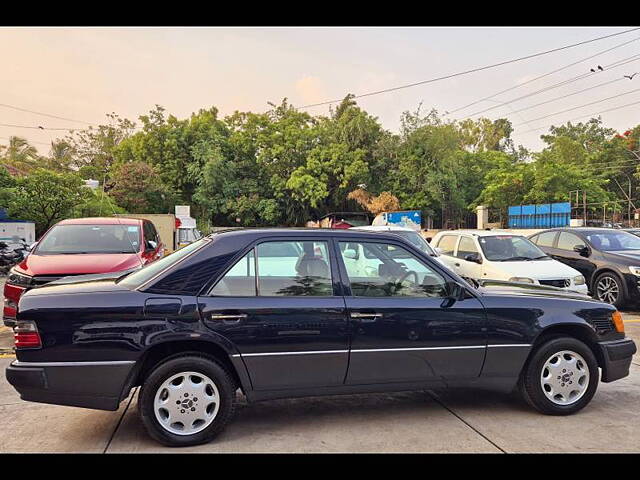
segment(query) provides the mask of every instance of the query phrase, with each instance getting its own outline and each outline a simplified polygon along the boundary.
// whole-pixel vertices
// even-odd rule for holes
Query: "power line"
[[[595,101],[573,107],[560,111],[529,120],[528,122],[533,122],[547,118],[557,115],[588,106],[606,101],[612,99],[624,96],[635,92],[640,91],[640,88],[639,88],[616,95],[608,97]],[[522,126],[527,122],[515,125],[513,127]]]
[[[517,113],[533,108],[556,101],[564,99],[577,94],[617,82],[624,80],[624,78],[620,78],[601,83],[597,85],[558,97],[542,102],[522,108],[518,110],[511,110],[513,114]],[[507,105],[510,107],[512,105]]]
[[[601,111],[592,113],[585,115],[580,116],[564,121],[569,122],[583,118],[601,114],[620,109],[635,105],[640,104],[640,100],[632,103],[626,104],[611,108]],[[555,125],[551,124],[548,125],[539,127],[524,131],[525,132],[519,132],[519,134],[522,134],[540,130],[546,128],[548,128]]]
[[[582,74],[535,91],[512,99],[470,114],[464,118],[469,118],[509,104],[556,88],[575,82],[602,72],[598,70],[597,72]],[[609,65],[604,66],[607,71],[629,63],[640,60],[640,54],[637,54],[617,61]]]
[[[380,90],[357,95],[352,98],[361,98],[395,91],[435,82],[468,74],[489,69],[508,64],[514,63],[552,53],[601,40],[631,32],[640,29],[640,27],[636,27],[631,29],[616,33],[561,47],[497,63],[435,78]],[[342,102],[343,98],[327,101],[302,106],[297,109],[302,109]]]
[[[513,90],[563,70],[585,61],[596,57],[613,50],[633,42],[640,40],[640,37],[624,42],[615,46],[579,60],[529,80],[483,98],[446,113],[452,114],[464,109],[495,97],[502,94]]]
[[[80,130],[82,129],[72,128],[64,128],[52,127],[32,126],[18,125],[12,124],[8,124],[0,123],[0,126],[5,127],[15,128],[34,129],[54,131],[71,131]]]
[[[92,123],[81,120],[77,120],[69,118],[54,115],[36,111],[31,110],[7,104],[0,103],[0,107],[10,108],[15,110],[34,114],[56,119],[73,122],[86,124],[88,125],[92,125]]]

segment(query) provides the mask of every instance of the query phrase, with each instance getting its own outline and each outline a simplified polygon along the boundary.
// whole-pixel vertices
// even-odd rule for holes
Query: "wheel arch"
[[[565,322],[563,323],[555,323],[548,326],[540,332],[533,342],[528,356],[523,366],[522,370],[523,372],[533,355],[542,344],[553,338],[563,336],[567,336],[581,341],[587,345],[594,355],[598,363],[599,367],[603,368],[604,362],[601,349],[597,346],[597,338],[594,331],[585,323],[577,323]]]
[[[225,348],[212,341],[202,340],[175,339],[155,344],[145,350],[137,362],[128,383],[123,390],[122,399],[126,396],[132,387],[141,385],[149,372],[158,365],[171,359],[190,354],[205,357],[217,362],[229,373],[236,383],[236,386],[245,392],[250,389],[250,383],[243,365],[233,361],[232,357]]]

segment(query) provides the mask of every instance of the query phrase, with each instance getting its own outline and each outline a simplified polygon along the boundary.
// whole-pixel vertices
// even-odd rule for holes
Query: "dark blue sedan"
[[[191,445],[212,440],[232,418],[238,388],[251,401],[292,397],[474,386],[511,392],[517,386],[527,402],[544,414],[571,415],[587,405],[595,393],[599,380],[610,382],[627,376],[636,345],[625,337],[621,316],[614,306],[556,288],[504,282],[469,283],[408,242],[393,234],[321,229],[248,229],[223,232],[204,238],[144,268],[118,277],[114,274],[68,277],[29,291],[20,299],[15,330],[17,360],[7,368],[7,378],[25,400],[115,411],[134,386],[141,386],[138,403],[142,420],[152,438],[168,445]]]

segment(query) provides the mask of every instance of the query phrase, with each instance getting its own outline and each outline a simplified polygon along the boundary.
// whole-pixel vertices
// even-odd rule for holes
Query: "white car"
[[[439,252],[441,260],[461,276],[477,279],[503,280],[556,287],[587,294],[588,290],[584,277],[576,270],[550,257],[524,236],[493,230],[456,230],[438,232],[430,244]]]
[[[397,226],[377,226],[371,225],[367,226],[352,227],[349,229],[357,230],[379,232],[387,232],[396,234],[409,242],[428,255],[434,257],[434,259],[444,266],[450,268],[440,257],[440,256],[418,232],[410,228]]]

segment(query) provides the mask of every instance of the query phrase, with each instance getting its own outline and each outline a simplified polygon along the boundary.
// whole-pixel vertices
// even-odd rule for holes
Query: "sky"
[[[360,94],[420,81],[488,65],[630,29],[622,27],[482,27],[368,28],[362,27],[230,28],[114,28],[0,28],[0,124],[58,128],[85,128],[86,124],[36,115],[7,107],[12,106],[94,124],[107,123],[106,113],[113,112],[134,121],[158,104],[181,119],[202,108],[217,107],[223,116],[238,110],[260,112],[270,109],[267,102],[279,103],[285,96],[295,107],[342,98],[349,93]],[[534,58],[433,83],[359,99],[358,104],[390,130],[398,131],[402,111],[433,108],[446,113],[511,87],[517,88],[448,115],[452,119],[461,119],[494,106],[499,106],[481,114],[491,119],[506,117],[514,124],[514,142],[538,151],[543,145],[539,137],[551,125],[580,117],[631,103],[640,102],[640,74],[631,80],[622,77],[640,71],[640,30]],[[64,136],[65,132],[0,126],[0,144],[5,144],[10,135],[26,137],[45,155],[53,139]],[[640,123],[640,103],[601,114],[605,124],[621,132]],[[517,85],[576,62],[580,63],[519,87]],[[538,93],[534,92],[587,73],[584,78]],[[311,114],[328,114],[328,106],[307,108]],[[536,94],[500,106],[498,102],[506,102],[532,93]],[[613,49],[586,61],[579,61],[608,49]],[[610,68],[627,59],[630,63]]]

